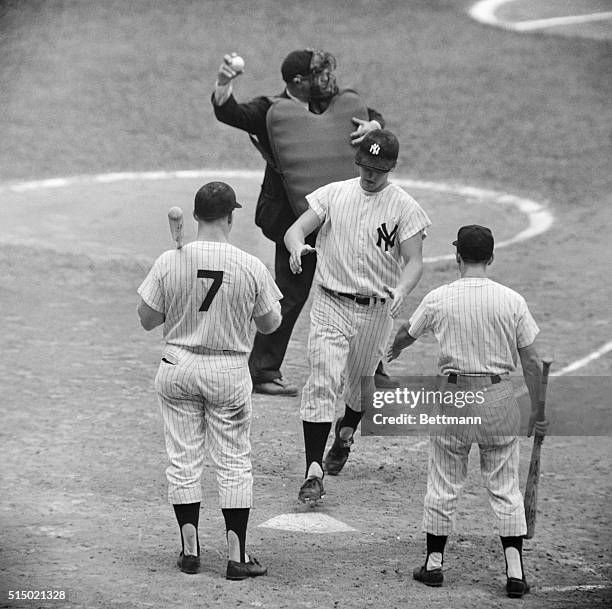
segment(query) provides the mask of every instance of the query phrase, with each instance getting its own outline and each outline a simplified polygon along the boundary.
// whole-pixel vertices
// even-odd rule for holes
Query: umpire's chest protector
[[[352,117],[368,120],[367,107],[358,93],[350,89],[345,89],[335,96],[325,112],[321,114],[314,114],[293,100],[281,98],[276,98],[268,110],[266,118],[268,133],[276,167],[281,175],[291,205],[295,209],[296,205],[303,204],[305,195],[328,183],[352,178],[358,176],[358,169],[354,162],[356,148],[351,145],[350,133],[357,128],[352,121]]]

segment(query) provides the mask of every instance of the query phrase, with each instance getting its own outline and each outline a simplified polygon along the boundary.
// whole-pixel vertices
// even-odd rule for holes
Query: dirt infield
[[[608,607],[612,598],[610,436],[549,436],[544,444],[536,538],[525,543],[525,567],[534,590],[520,602],[504,597],[503,558],[474,455],[454,534],[445,556],[446,586],[435,591],[412,581],[412,570],[423,558],[421,515],[427,464],[426,438],[358,437],[346,471],[326,484],[328,496],[319,510],[356,530],[342,533],[289,532],[258,526],[277,515],[302,513],[296,499],[303,468],[299,400],[254,396],[253,455],[256,503],[248,539],[253,552],[269,569],[269,575],[252,582],[225,581],[225,542],[212,469],[206,468],[200,530],[203,570],[198,576],[182,575],[175,566],[179,535],[166,495],[166,455],[152,382],[160,352],[160,333],[145,334],[137,323],[135,290],[155,255],[171,245],[165,213],[172,204],[188,209],[196,181],[118,183],[86,188],[10,191],[4,187],[19,181],[110,172],[203,167],[261,170],[262,163],[245,137],[214,122],[208,99],[215,68],[231,37],[247,61],[247,71],[237,87],[239,98],[278,89],[277,63],[292,47],[328,46],[339,59],[339,78],[354,85],[385,115],[403,143],[398,176],[509,192],[542,203],[556,215],[551,231],[498,251],[491,275],[524,294],[541,328],[542,350],[552,354],[558,371],[611,339],[609,267],[611,213],[609,44],[600,41],[520,36],[471,22],[462,1],[383,2],[376,12],[366,0],[350,4],[261,2],[248,14],[231,2],[127,3],[89,3],[29,0],[1,4],[0,91],[0,221],[0,287],[4,356],[0,362],[2,495],[0,502],[0,607],[138,608],[153,607],[373,608]],[[414,193],[434,219],[426,255],[442,254],[458,225],[479,219],[506,237],[524,228],[525,217],[422,190]],[[247,203],[236,232],[238,243],[271,264],[271,247],[251,225],[257,182],[230,179]],[[434,344],[423,340],[389,367],[393,374],[435,371]],[[300,385],[307,377],[305,344],[308,316],[299,319],[283,371]],[[456,277],[453,264],[445,261],[430,264],[405,309],[406,316],[426,290]],[[66,590],[68,601],[10,601],[8,590]],[[608,352],[574,373],[595,378],[612,376],[612,358]],[[522,439],[521,480],[525,481],[531,441]],[[584,417],[579,399],[563,408]],[[269,40],[282,41],[272,54]],[[548,406],[554,424],[555,402]]]
[[[328,607],[504,607],[511,602],[503,596],[503,562],[474,459],[458,519],[458,528],[446,552],[447,582],[442,591],[426,589],[412,581],[411,570],[422,557],[421,509],[426,476],[426,438],[359,438],[345,473],[327,483],[328,496],[321,511],[355,528],[357,532],[325,534],[292,533],[257,527],[274,515],[304,511],[295,501],[303,465],[297,401],[254,396],[253,454],[256,496],[249,541],[253,551],[269,568],[270,575],[255,582],[237,583],[224,581],[224,544],[212,469],[206,468],[204,485],[211,493],[201,512],[202,574],[186,577],[175,568],[177,533],[165,496],[165,458],[160,422],[151,381],[159,354],[158,338],[133,331],[136,320],[131,294],[143,274],[139,269],[84,263],[70,256],[46,255],[42,261],[32,249],[1,247],[0,268],[11,287],[2,292],[6,345],[0,380],[11,398],[11,410],[3,416],[2,583],[5,590],[65,589],[72,607]],[[609,592],[610,556],[606,534],[610,527],[608,504],[610,438],[549,437],[545,442],[536,539],[526,542],[525,562],[535,591],[523,603],[540,607],[603,606]],[[305,380],[303,341],[307,323],[302,319],[289,353],[286,374],[300,383]],[[522,441],[522,480],[526,474],[530,441]],[[8,608],[33,604],[0,603]],[[591,591],[570,588],[595,585]]]

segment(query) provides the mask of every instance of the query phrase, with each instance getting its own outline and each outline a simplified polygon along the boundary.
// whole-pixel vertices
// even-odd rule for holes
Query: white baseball
[[[244,70],[245,64],[244,59],[237,55],[231,57],[231,68],[237,72],[241,72]]]

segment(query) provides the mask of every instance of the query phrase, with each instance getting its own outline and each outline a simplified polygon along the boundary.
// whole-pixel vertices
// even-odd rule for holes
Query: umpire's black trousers
[[[267,382],[281,377],[280,370],[294,326],[304,305],[307,301],[315,273],[316,263],[316,254],[310,254],[302,257],[302,273],[294,275],[290,270],[289,261],[289,253],[283,243],[276,243],[275,262],[275,280],[283,295],[281,302],[282,322],[278,329],[269,335],[257,333],[249,360],[249,366],[253,384]]]

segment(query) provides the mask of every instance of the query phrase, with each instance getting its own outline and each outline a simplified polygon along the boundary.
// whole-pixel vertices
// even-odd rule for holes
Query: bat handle
[[[553,362],[552,358],[544,357],[542,360],[542,374],[539,388],[538,403],[538,408],[536,420],[538,422],[543,422],[546,420],[545,415],[545,408],[547,387],[550,368]],[[534,436],[542,441],[544,436],[536,432]]]
[[[541,381],[539,387],[538,412],[537,421],[545,421],[545,415],[544,413],[548,380],[552,359],[548,358],[542,358],[542,370]]]

